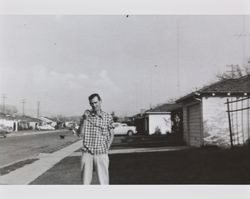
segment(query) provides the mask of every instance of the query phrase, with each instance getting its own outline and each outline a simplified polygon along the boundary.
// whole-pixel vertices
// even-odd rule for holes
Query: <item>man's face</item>
[[[95,97],[91,100],[90,101],[90,106],[92,107],[93,111],[95,111],[96,112],[101,110],[101,101],[97,98],[99,97]]]

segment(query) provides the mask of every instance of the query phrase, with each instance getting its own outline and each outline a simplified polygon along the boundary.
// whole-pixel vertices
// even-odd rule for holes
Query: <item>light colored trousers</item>
[[[104,185],[108,185],[109,183],[109,159],[108,154],[95,155],[85,152],[82,153],[81,162],[81,173],[82,183],[86,185],[87,185],[91,184],[92,180],[93,172],[93,168],[97,172],[98,180],[100,184]]]

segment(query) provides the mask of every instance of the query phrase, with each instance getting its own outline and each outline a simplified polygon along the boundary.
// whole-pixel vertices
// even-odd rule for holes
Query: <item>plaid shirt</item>
[[[90,113],[87,118],[82,117],[80,125],[82,137],[83,137],[83,146],[82,150],[86,152],[88,152],[92,154],[107,154],[109,149],[109,144],[111,136],[111,129],[113,129],[113,119],[111,115],[107,113],[102,111],[98,114],[97,114],[92,111],[90,111]]]

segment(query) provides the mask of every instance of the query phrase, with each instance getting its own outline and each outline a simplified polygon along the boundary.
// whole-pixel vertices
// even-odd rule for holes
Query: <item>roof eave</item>
[[[145,112],[145,114],[170,114],[172,112],[168,111],[170,112],[162,111],[164,112]]]

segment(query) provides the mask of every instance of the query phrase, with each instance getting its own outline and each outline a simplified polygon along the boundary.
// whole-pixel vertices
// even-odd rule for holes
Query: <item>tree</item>
[[[242,66],[242,67],[238,65],[228,65],[227,67],[231,68],[230,69],[230,70],[224,72],[216,75],[216,76],[219,80],[234,79],[242,77],[246,75],[250,75],[250,65],[248,64],[249,65]]]
[[[112,118],[113,116],[113,121],[116,122],[118,121],[118,116],[116,116],[114,111],[112,111],[111,114]]]
[[[3,114],[4,111],[5,114],[12,115],[18,113],[18,111],[16,107],[12,105],[5,105],[4,109],[3,106],[4,105],[0,105],[0,110]]]

